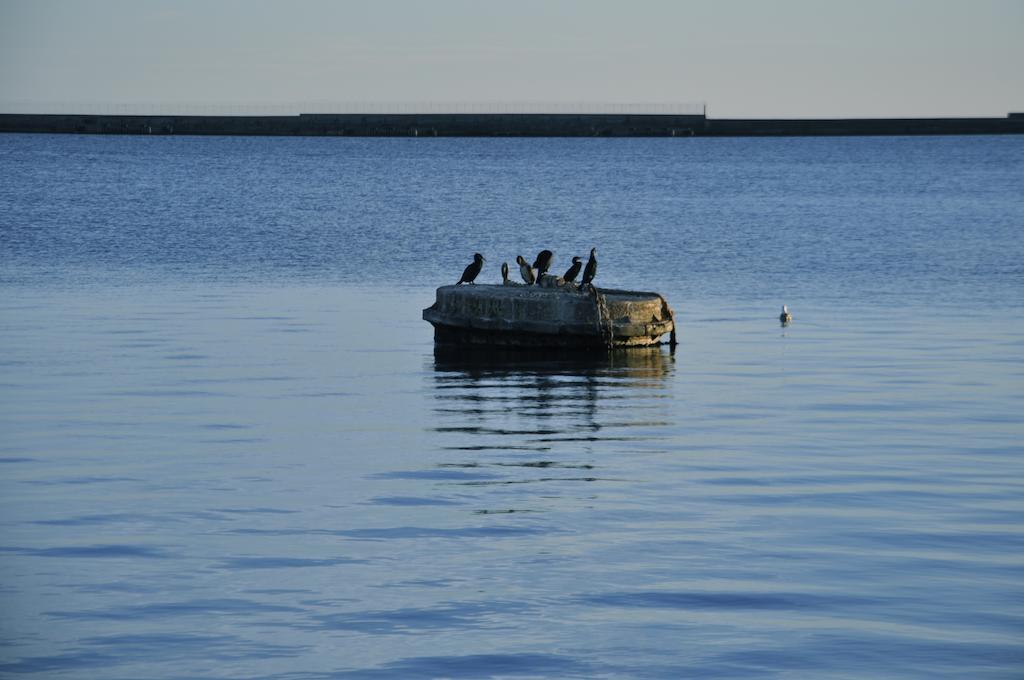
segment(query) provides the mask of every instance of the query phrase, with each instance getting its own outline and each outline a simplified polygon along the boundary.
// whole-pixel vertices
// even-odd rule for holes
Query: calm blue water
[[[1020,678],[1024,665],[1024,137],[918,138],[583,140],[151,138],[3,135],[0,143],[0,677],[135,678]],[[497,281],[500,262],[551,247],[560,269],[595,245],[600,251],[599,285],[660,290],[677,311],[680,347],[576,359],[435,353],[431,329],[419,316],[438,285],[455,281],[475,250],[490,260],[480,281]],[[788,302],[796,321],[783,330],[775,317]]]

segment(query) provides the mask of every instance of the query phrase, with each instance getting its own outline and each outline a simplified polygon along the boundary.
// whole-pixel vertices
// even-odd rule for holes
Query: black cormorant
[[[563,277],[563,278],[566,283],[570,283],[574,282],[582,267],[582,259],[578,256],[574,256],[572,259],[572,264]]]
[[[592,285],[592,281],[595,277],[597,272],[597,267],[596,248],[592,248],[590,252],[590,256],[584,270],[581,285],[583,286],[590,284]]]
[[[485,259],[480,253],[475,253],[473,262],[465,268],[461,278],[456,285],[463,283],[473,283],[475,279],[479,274],[482,268]]]
[[[502,273],[503,284],[509,284],[509,266],[507,262],[503,262],[501,266],[501,275]]]
[[[784,303],[779,319],[781,324],[786,325],[792,321],[792,316],[787,307]]]

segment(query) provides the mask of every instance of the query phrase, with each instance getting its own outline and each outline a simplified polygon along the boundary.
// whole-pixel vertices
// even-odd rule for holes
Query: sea
[[[1024,678],[1024,136],[620,139],[536,139],[167,137],[3,134],[0,141],[0,674],[4,678],[202,679],[613,678]],[[660,292],[676,312],[678,346],[601,353],[460,352],[437,348],[422,312],[479,252],[487,259],[476,284],[500,282],[500,264],[553,249],[556,273],[597,248],[597,286]],[[779,324],[783,303],[794,321]]]

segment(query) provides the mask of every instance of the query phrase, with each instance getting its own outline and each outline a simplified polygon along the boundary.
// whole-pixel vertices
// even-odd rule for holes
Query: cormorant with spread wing
[[[538,254],[532,266],[536,271],[536,280],[539,282],[541,278],[549,269],[553,261],[553,252],[549,250],[545,249]]]

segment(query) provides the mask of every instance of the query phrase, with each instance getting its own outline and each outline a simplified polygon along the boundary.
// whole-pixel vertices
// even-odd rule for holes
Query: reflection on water
[[[668,424],[666,407],[668,380],[674,369],[675,357],[667,350],[657,347],[594,353],[565,351],[545,352],[437,347],[434,351],[433,373],[433,422],[428,429],[442,440],[438,448],[451,455],[436,467],[474,473],[470,477],[446,480],[451,484],[466,487],[542,486],[546,500],[558,498],[568,484],[606,481],[594,447],[619,442],[640,442],[654,437],[654,431]],[[490,508],[493,498],[479,497],[476,515],[533,511],[537,499],[520,495],[500,498],[516,507]]]
[[[468,443],[453,448],[460,450],[547,450],[557,443],[633,438],[628,429],[633,426],[652,426],[652,403],[665,396],[666,379],[673,370],[675,356],[660,348],[641,348],[593,354],[565,352],[527,352],[480,350],[469,351],[457,348],[437,347],[434,354],[434,382],[437,404],[434,408],[439,424],[434,431],[475,435]]]
[[[545,374],[598,374],[605,373],[621,375],[627,372],[636,377],[666,378],[675,363],[675,354],[659,346],[602,351],[558,349],[544,350],[468,347],[445,345],[435,345],[434,350],[434,368],[440,372],[459,372],[471,375],[505,375],[526,373]]]

